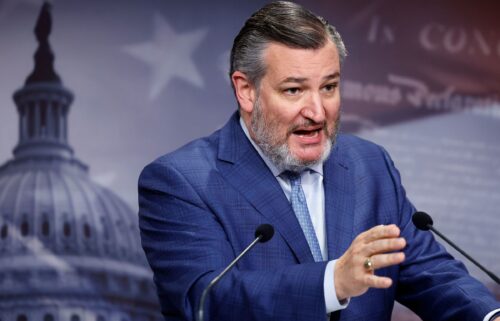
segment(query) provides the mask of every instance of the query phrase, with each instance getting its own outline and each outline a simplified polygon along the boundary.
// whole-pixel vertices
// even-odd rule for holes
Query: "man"
[[[143,170],[139,182],[140,227],[143,247],[154,273],[163,312],[167,320],[193,320],[204,288],[253,240],[255,227],[263,223],[273,224],[276,234],[269,242],[255,247],[210,293],[206,307],[207,320],[326,320],[328,315],[332,320],[389,320],[395,299],[417,312],[425,320],[490,320],[500,306],[482,285],[469,276],[461,263],[455,260],[427,233],[416,230],[411,222],[411,215],[415,210],[406,197],[398,173],[388,155],[381,147],[352,136],[337,135],[340,113],[339,85],[342,61],[347,53],[339,34],[323,20],[294,3],[276,2],[267,5],[251,16],[235,39],[231,55],[231,78],[239,109],[224,127],[208,137],[200,139],[158,159]]]

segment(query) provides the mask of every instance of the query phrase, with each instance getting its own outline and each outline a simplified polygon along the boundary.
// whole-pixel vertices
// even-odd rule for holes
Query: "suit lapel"
[[[218,167],[221,175],[251,203],[254,208],[263,215],[287,243],[300,263],[314,262],[313,258],[302,230],[296,218],[292,208],[276,179],[243,132],[239,123],[239,116],[236,112],[226,126],[221,129],[219,145],[219,158]]]
[[[348,248],[352,239],[354,215],[354,182],[351,176],[353,173],[349,170],[347,158],[345,152],[345,146],[342,145],[341,137],[339,135],[339,140],[335,146],[333,153],[324,165],[324,179],[323,179],[325,194],[325,212],[328,252],[329,260],[336,259],[340,257]]]

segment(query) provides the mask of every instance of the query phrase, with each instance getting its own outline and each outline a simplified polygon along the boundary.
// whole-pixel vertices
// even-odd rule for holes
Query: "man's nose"
[[[323,122],[325,119],[325,112],[322,99],[320,93],[311,93],[308,98],[304,103],[304,106],[301,111],[302,116],[306,118],[310,119],[317,123]]]

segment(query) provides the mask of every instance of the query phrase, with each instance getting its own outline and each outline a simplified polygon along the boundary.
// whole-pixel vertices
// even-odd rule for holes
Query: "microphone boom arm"
[[[218,275],[214,278],[204,290],[201,297],[199,307],[197,313],[197,321],[203,321],[204,316],[203,309],[206,299],[207,295],[212,287],[233,267],[238,261],[262,239],[263,235],[260,235],[237,257]]]
[[[478,267],[484,272],[492,279],[498,284],[500,284],[500,280],[495,274],[488,270],[478,262],[457,246],[450,240],[445,236],[437,230],[430,224],[427,224],[427,227],[450,245],[456,250],[468,259]]]
[[[202,293],[199,304],[198,309],[196,313],[196,321],[204,321],[204,307],[207,296],[211,288],[220,281],[220,280],[241,258],[259,242],[264,243],[268,241],[273,237],[274,233],[274,229],[272,225],[268,224],[262,224],[257,227],[255,234],[255,238],[253,242],[249,245],[219,274],[209,283]]]

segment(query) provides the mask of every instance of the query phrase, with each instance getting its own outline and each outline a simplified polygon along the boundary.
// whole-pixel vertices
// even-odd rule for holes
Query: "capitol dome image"
[[[73,93],[64,87],[61,79],[54,69],[54,57],[48,40],[52,25],[49,3],[44,3],[34,30],[39,45],[35,55],[35,68],[27,78],[23,87],[13,94],[19,118],[19,140],[13,152],[13,158],[0,166],[0,321],[108,321],[161,320],[157,296],[151,273],[140,244],[137,216],[126,203],[110,190],[100,186],[90,180],[87,165],[78,159],[68,141],[68,119]]]

